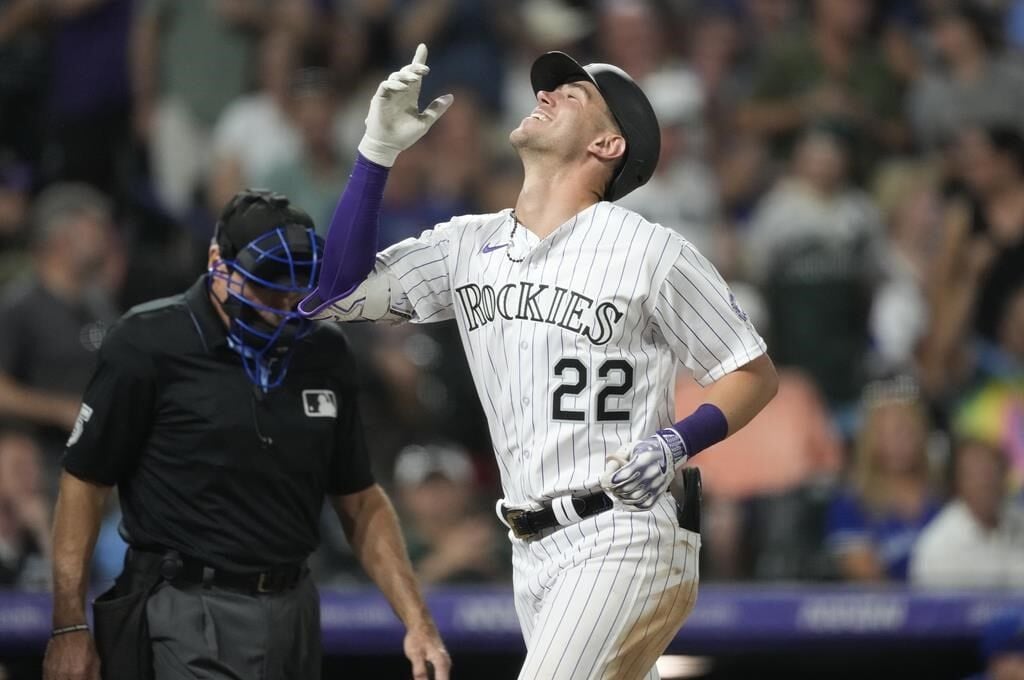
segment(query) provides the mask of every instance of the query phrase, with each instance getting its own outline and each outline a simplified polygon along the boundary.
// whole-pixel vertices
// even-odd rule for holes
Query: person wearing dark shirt
[[[293,307],[316,280],[323,247],[310,217],[279,194],[244,190],[225,207],[210,247],[209,271],[184,294],[134,308],[109,331],[66,448],[54,526],[54,630],[43,667],[46,680],[102,677],[171,679],[199,676],[223,680],[319,678],[321,657],[318,597],[304,561],[319,543],[318,521],[325,496],[331,503],[358,558],[408,628],[404,646],[417,678],[427,678],[427,662],[446,680],[449,660],[413,576],[393,508],[371,473],[356,401],[355,362],[339,329],[303,320]],[[122,575],[94,604],[95,646],[83,613],[88,564],[98,531],[105,497],[116,484],[123,515],[121,530],[129,546]]]
[[[973,366],[966,348],[974,339],[988,345],[999,345],[1002,321],[1010,311],[1014,293],[1024,281],[1024,135],[1006,126],[969,127],[959,134],[954,150],[958,188],[950,206],[943,235],[939,243],[931,282],[931,331],[922,343],[921,362],[926,382],[934,395],[943,396],[954,392],[970,379]]]
[[[491,518],[492,514],[477,503],[473,464],[467,452],[455,443],[408,445],[399,455],[396,461],[394,478],[399,508],[405,511],[409,555],[423,583],[478,583],[493,582],[511,576],[503,566],[511,560],[511,552],[504,549],[508,544]]]
[[[118,318],[113,297],[120,260],[110,201],[100,192],[82,183],[62,183],[50,186],[37,197],[31,212],[32,269],[26,276],[11,283],[0,301],[0,418],[22,428],[31,428],[43,451],[43,464],[50,484],[56,484],[59,456],[77,415],[82,394],[95,367],[97,352],[107,328]]]

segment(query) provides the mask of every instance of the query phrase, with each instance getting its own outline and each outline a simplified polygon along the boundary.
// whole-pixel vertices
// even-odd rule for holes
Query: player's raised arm
[[[358,146],[358,154],[352,174],[336,208],[329,228],[322,266],[317,288],[299,304],[299,311],[306,316],[316,317],[335,302],[350,295],[373,271],[378,238],[379,210],[388,173],[400,153],[420,139],[453,102],[453,96],[445,95],[436,99],[421,112],[417,106],[422,80],[429,70],[426,65],[427,47],[420,43],[411,63],[393,73],[381,83],[372,98],[366,120],[366,131]]]

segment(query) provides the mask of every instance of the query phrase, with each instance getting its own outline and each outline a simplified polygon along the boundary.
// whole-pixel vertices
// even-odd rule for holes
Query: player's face
[[[615,129],[614,123],[603,99],[594,85],[588,82],[575,82],[561,85],[551,92],[542,90],[537,93],[537,106],[510,135],[510,142],[518,149],[527,149],[551,151],[565,158],[581,157],[594,139]]]

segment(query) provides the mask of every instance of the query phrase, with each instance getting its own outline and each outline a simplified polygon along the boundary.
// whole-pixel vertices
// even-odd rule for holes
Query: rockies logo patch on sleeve
[[[730,305],[735,314],[744,322],[748,321],[748,316],[745,312],[740,306],[735,296],[731,290],[729,292],[729,299]]]
[[[318,389],[316,390],[303,390],[302,395],[305,415],[308,417],[318,417],[337,418],[337,405],[335,393],[331,390],[327,389]]]

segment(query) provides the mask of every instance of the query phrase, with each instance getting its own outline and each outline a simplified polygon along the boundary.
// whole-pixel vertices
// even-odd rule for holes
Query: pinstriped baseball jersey
[[[706,385],[763,354],[766,347],[715,268],[681,236],[613,203],[599,202],[580,212],[542,240],[517,223],[510,211],[458,217],[380,252],[374,276],[386,275],[392,283],[390,314],[422,323],[456,318],[478,393],[487,415],[507,505],[526,505],[565,494],[599,490],[606,454],[674,422],[673,385],[677,360],[687,366],[700,383]]]

